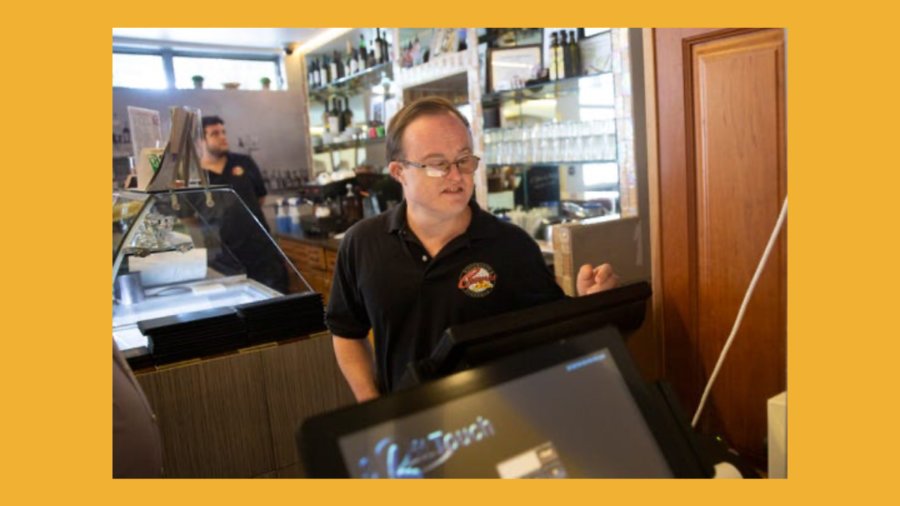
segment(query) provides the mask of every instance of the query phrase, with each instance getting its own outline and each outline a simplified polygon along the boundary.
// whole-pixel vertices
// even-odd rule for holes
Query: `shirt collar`
[[[472,212],[472,218],[468,227],[464,234],[471,239],[478,239],[492,236],[496,223],[496,218],[480,208],[474,199],[468,203]],[[386,232],[392,234],[404,230],[408,228],[406,217],[407,204],[405,198],[401,203],[387,212],[387,222]]]

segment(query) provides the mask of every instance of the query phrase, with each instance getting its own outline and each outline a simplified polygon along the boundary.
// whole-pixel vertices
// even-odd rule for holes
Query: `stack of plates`
[[[138,322],[139,329],[148,339],[148,347],[157,364],[217,354],[234,350],[247,345],[247,330],[239,314],[232,307],[225,307],[176,315]]]
[[[314,292],[290,294],[282,297],[240,305],[235,308],[243,320],[246,329],[248,342],[251,344],[306,335],[319,332],[325,329],[323,304],[321,294]]]

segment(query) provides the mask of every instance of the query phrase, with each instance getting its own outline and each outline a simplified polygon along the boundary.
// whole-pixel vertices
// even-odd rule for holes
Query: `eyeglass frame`
[[[460,174],[470,175],[476,172],[482,158],[474,155],[465,155],[452,162],[444,161],[447,164],[445,169],[438,168],[426,163],[421,163],[403,159],[397,159],[396,161],[401,164],[410,166],[419,169],[425,169],[426,176],[436,178],[441,178],[446,177],[450,174],[451,168],[455,165]],[[466,158],[471,158],[475,159],[475,168],[470,172],[466,172],[461,169],[460,162]],[[435,174],[437,172],[441,173],[439,175]]]

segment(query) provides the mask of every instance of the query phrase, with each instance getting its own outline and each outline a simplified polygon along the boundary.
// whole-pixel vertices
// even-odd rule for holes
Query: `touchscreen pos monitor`
[[[641,379],[616,329],[611,326],[564,336],[558,340],[407,390],[304,420],[297,432],[297,444],[304,472],[308,477],[402,478],[629,478],[709,477],[711,473],[698,458],[677,418],[666,410]]]
[[[625,338],[642,325],[646,311],[646,302],[652,292],[648,283],[640,282],[590,295],[565,299],[484,319],[451,326],[445,331],[430,357],[415,363],[410,363],[396,389],[401,390],[429,380],[484,363],[535,346],[550,342],[571,334],[612,324]]]

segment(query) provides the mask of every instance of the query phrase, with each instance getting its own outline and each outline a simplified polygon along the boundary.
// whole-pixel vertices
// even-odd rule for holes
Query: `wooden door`
[[[779,29],[733,30],[685,29],[655,29],[654,42],[659,135],[660,251],[661,299],[665,373],[692,417],[707,380],[722,349],[786,195],[786,149],[784,31]],[[723,435],[728,443],[761,467],[765,467],[766,399],[786,389],[786,230],[782,232],[749,305],[742,325],[706,406],[698,428],[703,432]]]

